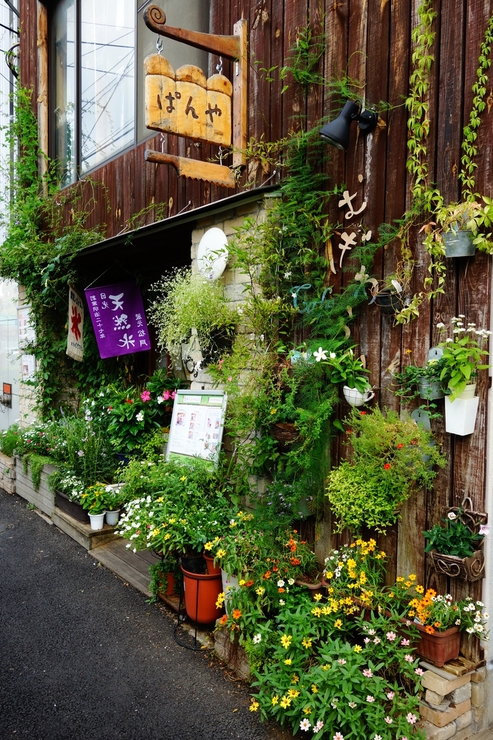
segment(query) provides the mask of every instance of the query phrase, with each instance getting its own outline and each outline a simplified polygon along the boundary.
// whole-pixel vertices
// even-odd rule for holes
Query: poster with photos
[[[177,391],[174,403],[167,450],[167,459],[180,456],[197,457],[216,463],[221,446],[222,440],[227,399],[227,394],[222,391],[203,390],[199,391],[181,389]]]

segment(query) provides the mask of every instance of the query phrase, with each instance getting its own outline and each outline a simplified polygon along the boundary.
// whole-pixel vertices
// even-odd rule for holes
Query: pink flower
[[[391,717],[387,716],[386,716],[384,721],[388,724],[392,724],[393,721]]]
[[[387,640],[391,642],[395,640],[397,636],[395,632],[389,631],[391,632],[387,632],[386,635]]]
[[[335,732],[337,733],[333,736],[333,740],[344,740],[344,739],[343,735],[339,732]],[[322,725],[323,727],[323,722]],[[317,724],[319,724],[318,722]]]
[[[323,722],[319,720],[313,727],[313,732],[316,733],[320,731],[323,728],[324,724]]]
[[[371,669],[364,669],[362,672],[365,677],[372,677],[373,675]]]
[[[419,676],[422,676],[424,673],[423,669],[422,669],[418,667],[418,668],[415,669],[415,673]]]
[[[369,703],[373,703],[375,700],[375,698],[371,695],[367,695],[366,700]]]
[[[366,637],[364,639],[365,644],[368,644],[370,642],[370,638]]]
[[[395,696],[395,692],[391,691],[387,693],[387,697],[390,701],[393,700],[394,696]]]
[[[165,390],[162,395],[163,399],[165,400],[169,400],[171,395],[169,391],[167,390]]]
[[[143,402],[147,402],[151,400],[151,395],[150,391],[146,390],[141,393],[140,397]]]
[[[406,715],[406,719],[409,724],[415,724],[417,721],[417,716],[414,714],[410,712]]]
[[[409,646],[410,642],[409,639],[403,638],[400,644],[403,646]]]
[[[406,654],[404,657],[404,658],[407,662],[412,663],[414,660],[413,656],[409,654]]]
[[[171,396],[172,399],[175,399],[176,395],[176,391],[172,391]]]

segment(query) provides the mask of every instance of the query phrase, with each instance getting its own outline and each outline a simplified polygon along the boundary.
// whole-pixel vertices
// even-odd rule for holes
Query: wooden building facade
[[[280,73],[303,30],[309,26],[324,39],[324,48],[315,69],[327,79],[356,79],[366,105],[378,109],[379,122],[375,131],[366,137],[353,125],[348,152],[334,150],[330,159],[330,178],[366,203],[365,228],[376,231],[381,223],[400,219],[410,204],[412,179],[406,168],[409,112],[405,104],[414,65],[412,31],[419,25],[419,0],[208,0],[208,31],[213,34],[230,35],[237,20],[246,19],[248,48],[247,138],[275,142],[301,127],[311,128],[336,116],[342,105],[330,85],[311,85],[306,89]],[[109,198],[110,210],[94,208],[89,226],[107,223],[107,242],[101,242],[94,251],[99,273],[109,264],[108,254],[130,257],[134,249],[153,261],[154,278],[158,269],[189,262],[190,230],[200,215],[229,198],[240,198],[245,189],[277,184],[280,176],[274,167],[263,169],[260,160],[249,161],[234,190],[207,181],[180,177],[172,166],[145,161],[146,148],[205,162],[217,156],[218,146],[169,134],[151,132],[87,172],[93,181],[105,183]],[[447,507],[460,505],[465,495],[471,498],[475,510],[491,514],[493,449],[488,414],[490,402],[490,376],[484,371],[479,382],[480,408],[475,434],[463,437],[446,434],[441,420],[433,426],[449,462],[437,478],[433,491],[423,492],[404,509],[402,522],[379,543],[391,556],[394,574],[415,571],[420,579],[444,592],[485,598],[493,612],[493,582],[491,576],[491,548],[487,552],[487,579],[465,588],[430,571],[423,550],[422,530],[439,520]],[[429,182],[437,185],[446,201],[459,201],[461,189],[458,177],[464,126],[469,117],[480,48],[493,10],[492,0],[435,0],[430,6],[438,14],[433,22],[431,84],[426,96],[430,125],[426,153]],[[399,368],[408,352],[416,365],[425,363],[429,348],[438,343],[437,324],[461,313],[481,327],[491,328],[491,256],[479,252],[472,258],[448,261],[445,292],[430,302],[423,301],[416,320],[397,326],[372,305],[363,308],[355,324],[354,336],[366,358],[378,403],[383,407],[399,407],[392,389],[392,372]],[[20,0],[20,65],[22,85],[33,88],[37,109],[41,142],[49,154],[54,141],[53,67],[53,14],[60,3]],[[493,72],[488,73],[487,102],[477,134],[476,191],[493,198]],[[414,262],[412,293],[421,290],[430,259],[423,247],[423,233],[416,227],[410,236]],[[373,273],[380,278],[395,271],[399,256],[391,249],[377,253]],[[210,53],[208,75],[220,66],[230,80],[235,75],[235,63]],[[335,198],[332,216],[341,224],[345,218]],[[134,15],[136,24],[143,24],[141,3],[137,1]],[[335,288],[345,279],[341,269],[332,278]],[[195,6],[206,0],[185,0],[185,5]]]

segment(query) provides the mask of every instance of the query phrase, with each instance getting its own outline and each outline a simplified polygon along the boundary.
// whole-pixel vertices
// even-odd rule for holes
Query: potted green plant
[[[81,503],[83,508],[87,511],[90,521],[91,530],[99,530],[103,528],[106,509],[106,484],[100,483],[96,483],[86,488],[81,496]]]
[[[493,252],[493,236],[491,230],[493,223],[493,200],[485,196],[475,195],[465,201],[443,205],[435,210],[436,221],[442,231],[442,240],[445,246],[445,257],[453,257],[470,256],[474,254],[476,249],[489,253]]]
[[[464,324],[465,316],[460,315],[451,319],[452,329],[452,337],[446,337],[446,329],[443,323],[436,324],[443,338],[438,345],[443,351],[443,365],[440,377],[447,394],[445,400],[445,413],[446,431],[462,436],[470,434],[474,431],[477,412],[479,404],[479,397],[475,396],[476,379],[479,371],[486,369],[490,366],[482,361],[489,355],[485,347],[491,332],[484,329],[478,329],[474,323]]]
[[[370,284],[370,305],[374,303],[379,307],[380,311],[383,315],[394,315],[404,308],[407,293],[412,275],[413,267],[411,262],[406,261],[398,263],[396,271],[380,280],[370,277],[365,281]]]
[[[378,407],[371,412],[361,412],[354,409],[346,420],[347,427],[347,443],[351,448],[351,459],[344,460],[330,472],[327,481],[326,494],[337,521],[336,532],[347,528],[355,534],[367,527],[383,532],[399,519],[401,505],[420,487],[431,484],[436,474],[435,466],[445,466],[445,459],[435,442],[432,433],[419,426],[407,415],[400,416],[394,411],[382,412]]]
[[[394,394],[407,402],[418,398],[425,402],[418,407],[425,410],[430,418],[438,417],[436,401],[445,397],[440,376],[444,365],[442,348],[430,348],[426,364],[422,365],[407,364],[398,372],[394,374],[394,381],[397,386]]]
[[[192,333],[196,333],[203,359],[203,364],[209,364],[217,361],[230,350],[238,322],[239,316],[226,300],[222,284],[218,281],[207,280],[199,273],[193,273],[189,268],[183,268],[172,273],[154,284],[153,289],[158,296],[151,305],[149,312],[149,321],[156,328],[159,348],[168,350],[173,357],[180,357],[182,345],[190,340]]]
[[[362,356],[355,355],[354,348],[350,348],[340,353],[332,352],[328,354],[320,347],[318,352],[314,353],[316,361],[322,361],[329,366],[329,373],[330,381],[335,384],[343,384],[343,392],[346,399],[349,404],[355,406],[360,406],[366,403],[373,398],[375,394],[371,389],[367,376],[369,371],[366,367]]]
[[[482,547],[484,536],[480,520],[476,521],[469,512],[464,512],[464,508],[460,507],[449,511],[446,517],[442,519],[443,524],[436,524],[429,530],[422,532],[427,541],[424,551],[430,553],[433,566],[436,572],[452,577],[459,577],[471,582],[478,580],[484,577],[485,562]]]

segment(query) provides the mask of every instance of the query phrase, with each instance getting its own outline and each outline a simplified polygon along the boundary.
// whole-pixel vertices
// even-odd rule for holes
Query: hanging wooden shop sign
[[[175,134],[226,147],[234,146],[232,168],[218,164],[147,150],[145,156],[147,161],[170,164],[176,168],[179,175],[208,181],[234,188],[236,183],[234,169],[244,164],[244,158],[239,150],[245,148],[247,140],[247,89],[246,20],[239,20],[234,27],[234,36],[223,36],[203,33],[167,26],[164,11],[153,4],[144,11],[144,21],[153,32],[215,54],[236,60],[233,84],[223,74],[216,74],[207,79],[202,70],[192,65],[184,65],[175,71],[167,59],[160,54],[151,55],[144,61],[146,76],[145,89],[146,111],[146,126],[151,129]]]

